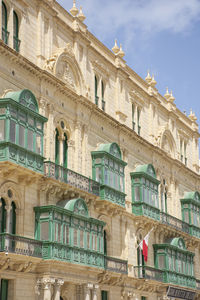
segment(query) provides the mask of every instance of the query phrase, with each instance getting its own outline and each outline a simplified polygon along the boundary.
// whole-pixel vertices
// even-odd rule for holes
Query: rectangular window
[[[96,181],[101,183],[101,168],[100,167],[96,167]]]
[[[61,242],[61,224],[59,223],[55,223],[55,231],[54,240],[57,242]]]
[[[33,131],[29,130],[28,131],[28,138],[27,136],[28,140],[28,145],[27,146],[29,150],[33,151]]]
[[[12,119],[10,122],[10,142],[15,143],[16,141],[16,124]]]
[[[5,120],[0,120],[0,141],[3,141],[5,138]]]
[[[33,118],[29,116],[28,119],[28,124],[32,126],[33,128],[34,126],[34,119]]]
[[[25,128],[21,125],[19,125],[19,145],[23,147],[25,147]]]
[[[158,258],[158,265],[160,269],[164,269],[165,267],[165,256],[163,255],[159,255]]]
[[[105,168],[105,184],[108,185],[109,184],[108,175],[108,170],[109,169]]]
[[[90,249],[90,234],[91,233],[87,232],[87,249]]]
[[[41,222],[40,225],[40,240],[49,240],[49,225],[48,221],[44,222]]]

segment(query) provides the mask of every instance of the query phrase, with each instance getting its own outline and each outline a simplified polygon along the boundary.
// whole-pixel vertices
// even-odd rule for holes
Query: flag
[[[151,232],[154,228],[152,228],[144,238],[139,245],[140,249],[141,248],[143,256],[144,256],[144,261],[147,262],[148,256],[148,244],[149,236]]]

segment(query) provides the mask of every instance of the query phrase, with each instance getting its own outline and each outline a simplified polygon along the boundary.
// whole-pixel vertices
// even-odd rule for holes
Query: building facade
[[[82,11],[77,10],[75,0],[69,13],[53,0],[0,0],[1,19],[0,30],[0,236],[0,260],[1,300],[149,300],[170,298],[191,300],[200,298],[200,175],[198,140],[199,134],[195,115],[192,111],[188,117],[176,107],[173,95],[167,91],[163,97],[158,91],[155,79],[148,73],[144,80],[125,63],[123,49],[115,44],[111,51],[89,32],[84,22],[85,17]]]

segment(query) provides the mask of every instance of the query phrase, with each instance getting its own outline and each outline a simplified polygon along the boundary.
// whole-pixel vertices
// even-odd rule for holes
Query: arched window
[[[64,133],[63,148],[63,165],[66,169],[67,168],[67,164],[68,152],[68,139],[66,133]]]
[[[6,231],[6,212],[5,205],[6,207],[4,199],[0,198],[0,233],[2,233]]]
[[[102,100],[102,110],[105,111],[105,106],[104,93],[105,89],[104,91],[104,84],[102,80],[101,82],[101,86]]]
[[[59,164],[60,160],[59,153],[59,147],[60,149],[59,144],[59,133],[57,128],[56,128],[55,143],[55,163],[58,164]]]
[[[2,2],[2,39],[4,42],[4,43],[8,44],[8,40],[9,32],[7,30],[7,10],[6,6],[4,2]]]
[[[98,92],[98,81],[96,75],[95,77],[95,103],[98,107],[98,99],[99,101]]]
[[[14,234],[16,234],[16,206],[14,202],[12,202],[11,205],[10,220],[10,224],[9,233]]]
[[[13,47],[18,53],[19,51],[20,42],[19,37],[19,22],[18,17],[16,12],[14,10],[13,15]]]

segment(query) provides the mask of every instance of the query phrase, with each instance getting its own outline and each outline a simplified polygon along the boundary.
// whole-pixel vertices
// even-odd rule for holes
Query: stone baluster
[[[93,294],[93,300],[97,300],[98,299],[98,295],[99,285],[94,285]]]

